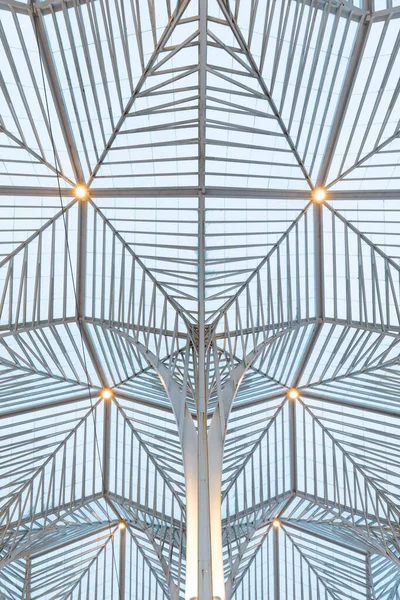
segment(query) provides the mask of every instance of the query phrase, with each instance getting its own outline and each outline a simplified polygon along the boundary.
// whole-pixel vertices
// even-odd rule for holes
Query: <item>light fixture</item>
[[[108,388],[104,388],[101,392],[101,396],[103,400],[110,400],[112,399],[114,394],[113,394],[112,390]]]
[[[87,186],[82,184],[78,184],[74,189],[74,194],[77,199],[82,200],[86,200],[89,194],[89,190]]]
[[[274,528],[278,528],[280,527],[280,523],[279,519],[274,519],[272,523],[272,524]]]
[[[124,530],[126,528],[126,524],[125,523],[121,521],[118,526],[120,530]]]
[[[295,388],[290,388],[287,393],[287,396],[292,400],[296,400],[299,396],[299,391]]]
[[[315,188],[312,193],[312,197],[314,201],[318,203],[322,203],[326,199],[327,193],[325,189],[321,187],[317,188]]]

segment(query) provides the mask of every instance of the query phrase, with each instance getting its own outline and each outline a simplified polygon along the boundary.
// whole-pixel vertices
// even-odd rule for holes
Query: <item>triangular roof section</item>
[[[400,321],[400,302],[399,293],[400,269],[397,263],[386,255],[381,248],[374,244],[352,224],[327,204],[323,209],[324,249],[324,275],[325,289],[330,292],[325,299],[325,317],[335,320],[339,320],[348,325],[357,324],[378,330],[398,333]]]
[[[241,282],[234,277],[232,281],[223,279],[218,287],[214,286],[211,295],[207,297],[207,310],[208,322],[217,322],[217,331],[227,335],[258,334],[267,330],[271,336],[293,325],[299,324],[315,317],[315,306],[310,300],[313,296],[312,281],[314,273],[312,222],[312,216],[307,208],[301,211],[267,252],[252,273]],[[300,246],[307,248],[310,252],[300,252]]]
[[[3,260],[0,267],[1,290],[0,295],[0,324],[17,331],[19,325],[36,324],[46,321],[55,321],[76,315],[76,306],[74,296],[76,281],[77,248],[76,235],[78,216],[77,203],[72,203],[56,214]]]
[[[198,76],[197,56],[199,41],[199,25],[194,2],[181,2],[174,13],[177,17],[171,17],[167,26],[130,98],[128,103],[107,144],[106,149],[91,177],[91,187],[120,188],[137,188],[175,186],[197,186],[197,180],[199,149],[197,140],[199,121]]]
[[[231,185],[237,187],[291,189],[307,189],[312,186],[311,180],[270,91],[237,23],[227,3],[211,0],[209,9],[207,45],[213,49],[207,56],[206,117],[205,121],[206,143],[206,183],[216,185]]]
[[[364,35],[360,49],[359,60],[363,67],[356,70],[348,93],[349,99],[327,179],[328,187],[334,190],[350,190],[398,189],[400,177],[400,125],[399,121],[400,99],[400,86],[398,80],[398,74],[400,66],[400,37],[397,19],[389,18],[382,20],[379,13],[371,14],[364,26]]]
[[[0,126],[0,185],[4,186],[45,187],[68,187],[73,182],[74,176],[67,149],[57,117],[57,109],[54,100],[47,87],[46,71],[39,54],[36,33],[29,16],[13,11],[2,11],[0,26],[0,40],[2,72],[0,79],[0,103],[1,107]]]
[[[236,63],[240,60],[247,63],[247,81],[251,81],[251,75],[256,76],[265,95],[269,96],[272,111],[279,119],[282,129],[290,139],[290,144],[297,156],[298,164],[303,166],[310,181],[316,182],[327,142],[357,32],[361,26],[358,22],[362,11],[339,2],[308,3],[288,2],[277,3],[261,2],[254,3],[251,10],[243,3],[228,3],[223,0],[211,0],[209,12],[220,32],[227,22],[235,37],[234,47],[239,45],[236,54]],[[240,96],[240,104],[247,103],[247,95],[243,89],[244,101]],[[235,48],[228,48],[231,55],[235,53]]]
[[[205,39],[200,39],[199,24],[200,20],[195,3],[191,2],[185,10],[178,11],[179,17],[170,21],[171,32],[157,47],[106,147],[105,151],[93,173],[93,186],[142,189],[147,186],[162,187],[167,183],[179,187],[202,185],[198,177],[204,168],[204,185],[288,189],[310,189],[311,181],[263,78],[251,54],[245,49],[241,33],[232,23],[228,12],[225,18],[214,19],[210,8]],[[198,56],[200,45],[203,49],[199,64]],[[213,60],[208,51],[212,47]]]

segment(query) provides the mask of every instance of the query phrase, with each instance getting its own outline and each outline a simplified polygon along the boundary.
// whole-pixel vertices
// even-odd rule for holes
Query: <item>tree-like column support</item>
[[[223,451],[226,431],[226,423],[237,387],[233,377],[219,395],[219,403],[214,412],[208,429],[206,411],[198,412],[197,451],[195,457],[193,446],[186,443],[183,447],[184,455],[186,486],[187,528],[187,553],[186,600],[226,600],[223,561],[221,516],[221,490]]]
[[[185,600],[227,600],[224,579],[221,515],[221,488],[223,453],[227,424],[232,405],[241,381],[248,366],[257,354],[249,356],[234,369],[227,381],[221,386],[218,371],[218,354],[214,346],[214,358],[216,370],[218,402],[208,427],[206,372],[205,352],[199,352],[197,382],[197,428],[186,403],[185,373],[183,386],[178,385],[165,365],[159,362],[153,354],[136,345],[159,375],[168,395],[176,419],[183,456],[186,493],[186,573]],[[199,331],[198,348],[206,348],[203,328],[203,335]]]
[[[186,490],[186,521],[187,525],[186,536],[187,540],[186,551],[186,600],[226,600],[225,591],[222,548],[221,508],[221,479],[222,471],[223,439],[218,428],[220,420],[213,418],[209,432],[207,432],[207,418],[205,413],[198,424],[197,441],[196,446],[188,440],[183,445],[185,470]]]
[[[205,340],[206,327],[202,327],[187,346],[188,354],[192,343],[198,350],[197,377],[197,427],[186,402],[188,372],[184,371],[181,386],[172,376],[170,370],[149,351],[137,342],[136,347],[158,374],[169,398],[176,420],[183,457],[186,494],[186,567],[185,600],[227,600],[230,593],[229,583],[226,591],[224,578],[221,513],[221,496],[223,453],[228,421],[234,399],[244,376],[248,368],[266,345],[262,343],[248,354],[234,369],[222,385],[219,373],[219,358],[215,343],[210,344],[210,340]],[[209,423],[210,414],[206,411],[208,398],[206,356],[208,352],[208,359],[213,354],[215,370],[216,389],[218,401]],[[171,596],[175,599],[177,591],[175,586],[171,591]],[[189,364],[187,355],[184,363]]]

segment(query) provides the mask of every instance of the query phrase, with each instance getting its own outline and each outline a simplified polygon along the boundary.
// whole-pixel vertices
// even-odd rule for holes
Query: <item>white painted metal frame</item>
[[[400,600],[399,336],[400,332],[400,120],[400,7],[393,0],[259,0],[163,0],[159,2],[86,0],[0,1],[0,209],[0,447],[0,596],[6,600],[131,598],[205,600],[298,598]],[[81,203],[73,197],[75,184],[87,184],[91,196]],[[325,187],[329,195],[324,205],[312,201],[313,187]],[[103,388],[112,389],[112,400],[101,399]],[[291,387],[300,392],[297,401],[287,397]]]

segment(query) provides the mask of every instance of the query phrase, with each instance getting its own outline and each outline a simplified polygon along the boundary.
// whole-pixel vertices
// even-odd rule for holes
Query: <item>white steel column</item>
[[[24,584],[22,592],[22,600],[30,600],[31,596],[31,560],[29,557],[26,561],[25,575]]]
[[[223,562],[221,515],[221,488],[222,470],[223,452],[225,436],[225,428],[221,416],[219,407],[217,407],[210,426],[208,445],[208,452],[210,457],[209,472],[210,514],[211,545],[212,550],[213,588],[214,598],[225,600],[225,588]]]
[[[273,541],[273,563],[274,569],[273,567],[274,581],[274,600],[280,600],[280,585],[279,562],[279,527],[272,527]]]
[[[184,422],[182,447],[184,459],[186,494],[186,586],[185,584],[186,599],[190,600],[197,598],[198,592],[198,524],[199,520],[198,499],[198,481],[197,446],[197,438],[193,423],[192,417],[188,414]]]
[[[199,187],[200,191],[198,206],[198,296],[197,377],[197,414],[198,432],[197,437],[198,491],[198,590],[196,596],[199,600],[210,600],[213,596],[213,586],[210,514],[209,471],[207,420],[206,348],[205,331],[205,201],[204,197],[205,187],[205,169],[206,87],[207,33],[207,0],[199,0],[199,142],[198,146],[199,158]]]
[[[125,589],[126,567],[126,529],[124,528],[119,530],[120,539],[119,558],[119,577],[118,581],[119,585],[119,600],[125,600]]]
[[[176,420],[179,434],[183,457],[186,495],[186,571],[185,594],[186,600],[198,599],[198,574],[199,538],[198,477],[198,438],[193,419],[186,404],[185,387],[181,390],[165,365],[157,363],[156,357],[149,352],[143,354],[158,373],[170,399]],[[188,366],[188,356],[185,362]]]

